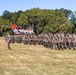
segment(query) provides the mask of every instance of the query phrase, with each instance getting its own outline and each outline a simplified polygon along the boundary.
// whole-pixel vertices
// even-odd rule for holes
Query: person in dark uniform
[[[10,47],[11,40],[11,36],[8,32],[7,34],[7,41],[8,49],[12,50]]]

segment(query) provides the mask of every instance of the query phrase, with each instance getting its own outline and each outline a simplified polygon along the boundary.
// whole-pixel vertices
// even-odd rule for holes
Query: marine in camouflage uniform
[[[7,43],[8,49],[12,50],[10,47],[11,40],[11,36],[8,32],[7,34]]]

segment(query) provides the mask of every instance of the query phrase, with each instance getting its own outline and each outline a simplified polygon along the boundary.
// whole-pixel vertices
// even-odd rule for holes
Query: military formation
[[[43,33],[38,35],[32,34],[18,35],[11,35],[10,40],[11,38],[10,42],[11,41],[10,43],[23,43],[25,45],[29,45],[27,44],[34,45],[42,45],[47,48],[59,50],[71,49],[75,50],[76,48],[76,34],[72,34],[68,33],[66,34],[62,33],[58,33],[54,34],[50,33],[46,34],[47,33]],[[8,40],[8,36],[5,36],[5,40],[7,41]],[[9,44],[8,48],[10,46]]]

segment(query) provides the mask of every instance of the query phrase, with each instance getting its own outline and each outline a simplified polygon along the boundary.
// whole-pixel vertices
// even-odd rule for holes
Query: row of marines
[[[18,35],[10,35],[10,42],[8,45],[8,48],[10,48],[10,43],[14,43],[17,42],[18,43],[22,43],[28,45],[28,44],[33,45],[37,45],[35,44],[41,45],[45,46],[44,47],[58,50],[71,49],[75,50],[76,48],[76,34],[72,34],[68,33],[67,34],[61,33],[54,33],[56,34],[48,33],[49,34],[44,33],[43,34],[35,35],[36,34],[32,34]],[[5,36],[5,40],[7,41],[9,37],[7,36]]]

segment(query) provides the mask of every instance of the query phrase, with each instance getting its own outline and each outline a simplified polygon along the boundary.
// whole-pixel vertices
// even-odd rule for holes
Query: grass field
[[[12,50],[8,50],[7,47],[7,45],[5,41],[1,36],[0,39],[0,75],[76,75],[76,51],[74,50],[66,50],[62,51],[58,50],[53,50],[46,48],[42,47],[44,46],[39,45],[33,46],[35,45],[28,45],[20,44],[14,43],[16,44],[11,44],[11,46]]]

